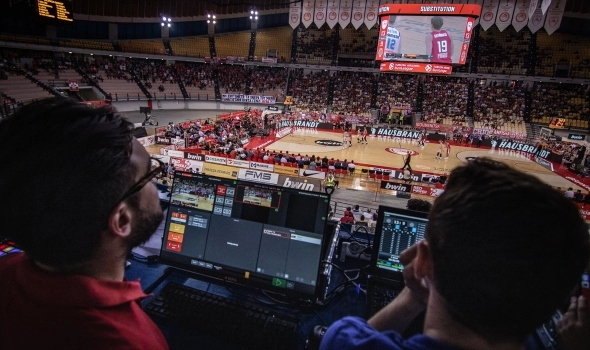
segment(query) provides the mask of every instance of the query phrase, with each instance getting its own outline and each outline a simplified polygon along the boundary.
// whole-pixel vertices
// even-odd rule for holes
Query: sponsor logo
[[[161,144],[171,144],[171,140],[170,138],[157,136],[156,139],[156,143]]]
[[[258,171],[248,170],[245,173],[245,178],[248,179],[248,178],[266,181],[270,181],[272,177],[272,174]]]
[[[511,150],[524,152],[532,154],[536,154],[539,149],[535,146],[529,145],[519,142],[501,141],[497,147],[500,149],[507,149]],[[551,153],[548,151],[542,150],[537,153],[539,157],[545,158]]]
[[[421,6],[420,11],[423,12],[455,12],[455,7],[453,6]]]
[[[428,187],[418,186],[412,186],[412,193],[420,195],[429,195],[430,193],[429,189]]]
[[[415,131],[410,131],[394,129],[374,128],[371,129],[371,134],[375,136],[387,136],[405,138],[415,139],[419,139],[420,137],[420,133]]]
[[[535,162],[547,169],[553,172],[554,171],[553,164],[550,162],[542,158],[536,157],[534,157]]]
[[[413,150],[402,148],[386,148],[385,150],[390,153],[392,153],[406,156],[408,153],[408,151],[411,156],[418,155],[419,153]]]
[[[466,157],[466,159],[465,157],[466,161],[473,161],[479,157]]]
[[[378,13],[386,12],[390,11],[390,8],[387,6],[382,6],[384,7],[380,7],[378,11],[380,12]]]
[[[288,177],[286,177],[284,182],[282,186],[288,188],[292,188],[304,190],[309,191],[313,191],[315,186],[311,183],[307,183],[305,179],[303,182],[293,181]]]
[[[185,152],[185,156],[184,158],[193,160],[202,161],[205,159],[204,155],[200,154],[196,154]]]
[[[235,166],[243,168],[249,168],[249,161],[238,160],[234,159],[227,159],[227,165]]]
[[[221,164],[226,164],[227,159],[222,157],[219,157],[207,155],[206,154],[205,159],[208,163],[209,162]]]
[[[577,179],[570,176],[567,176],[564,178],[570,181],[575,183],[581,187],[589,191],[590,191],[590,186],[589,186],[578,180]]]
[[[258,169],[272,171],[274,166],[271,164],[262,163],[254,162],[250,162],[249,166],[253,169]]]
[[[320,145],[327,146],[342,146],[343,144],[343,143],[339,141],[329,140],[316,140],[315,143]]]
[[[403,192],[410,192],[412,186],[404,184],[395,183],[389,182],[382,182],[381,187],[383,189],[396,191]]]
[[[304,177],[322,179],[322,181],[325,177],[325,173],[320,171],[312,171],[300,169],[299,174],[299,175]]]
[[[275,106],[268,106],[267,109],[271,111],[278,111],[279,109],[279,107]]]
[[[577,140],[584,140],[584,135],[576,134],[569,134],[568,137],[568,139]]]

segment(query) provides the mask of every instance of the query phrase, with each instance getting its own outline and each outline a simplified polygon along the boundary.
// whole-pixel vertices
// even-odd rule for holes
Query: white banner
[[[552,2],[552,0],[543,0],[542,7],[542,13],[545,14],[546,14],[548,9],[550,6]]]
[[[184,152],[170,149],[162,148],[160,150],[160,154],[164,156],[166,156],[182,158],[184,157]]]
[[[253,169],[268,171],[273,172],[274,168],[274,165],[272,164],[256,162],[251,161],[249,165],[250,168]]]
[[[512,18],[514,13],[515,4],[514,0],[501,0],[498,10],[498,13],[496,19],[496,25],[501,32],[507,28],[511,23]]]
[[[343,28],[344,28],[350,23],[351,19],[351,14],[352,10],[353,0],[341,0],[339,14],[339,20],[338,22],[342,29]]]
[[[195,172],[201,173],[203,168],[203,162],[180,158],[176,158],[170,157],[170,161],[174,169],[179,171],[190,172]]]
[[[326,23],[326,10],[327,0],[316,0],[315,5],[315,11],[314,22],[319,29],[322,26]]]
[[[551,7],[548,11],[546,15],[546,19],[544,27],[549,35],[553,34],[560,26],[563,16],[565,10],[566,0],[556,0],[555,5]]]
[[[300,177],[309,178],[319,179],[324,180],[326,175],[326,173],[321,171],[315,171],[303,169],[299,169],[299,175]]]
[[[379,0],[366,0],[366,5],[365,16],[364,22],[368,29],[371,29],[377,22],[378,14]]]
[[[313,21],[314,11],[314,0],[303,0],[302,15],[302,22],[306,29],[307,28],[311,25]]]
[[[277,63],[277,58],[275,57],[262,57],[261,62],[266,63]]]
[[[301,2],[292,2],[290,6],[289,24],[294,30],[300,24],[301,20],[300,21],[301,15]]]
[[[515,6],[515,10],[512,21],[512,25],[517,32],[523,29],[527,25],[528,21],[528,12],[530,0],[516,0]]]
[[[276,103],[276,97],[272,96],[252,95],[236,94],[222,94],[222,102],[234,102],[253,103],[272,104]]]
[[[530,29],[531,33],[535,33],[540,29],[543,27],[545,20],[545,16],[542,12],[541,8],[539,7],[538,7],[530,18],[529,20],[528,27]]]
[[[539,0],[531,0],[530,3],[528,11],[528,15],[529,19],[532,18],[533,15],[536,10],[539,6]]]
[[[326,23],[327,23],[331,30],[338,22],[338,15],[340,4],[340,0],[328,0],[327,13]]]
[[[469,4],[474,4],[482,6],[483,2],[483,0],[469,0]],[[476,26],[480,23],[480,17],[476,18],[473,25]],[[481,13],[483,16],[483,7]]]
[[[480,24],[483,29],[487,31],[495,22],[496,16],[498,10],[499,0],[484,0],[482,8],[480,20]]]
[[[249,161],[234,159],[228,158],[226,162],[227,162],[227,165],[232,166],[243,168],[249,168]]]
[[[353,25],[355,29],[357,29],[363,24],[366,4],[366,0],[354,0],[353,2],[352,15],[351,22]]]
[[[221,164],[226,165],[227,161],[227,158],[223,157],[212,156],[210,155],[205,155],[205,161],[213,163]]]
[[[271,173],[262,171],[252,170],[240,169],[238,172],[238,179],[243,180],[262,183],[271,184],[278,184],[279,174]]]

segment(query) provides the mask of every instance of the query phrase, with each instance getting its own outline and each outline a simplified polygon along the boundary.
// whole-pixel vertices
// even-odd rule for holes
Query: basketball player
[[[421,148],[422,149],[426,148],[425,147],[425,143],[427,139],[427,134],[426,132],[422,132],[419,139],[418,144]]]
[[[431,57],[430,62],[437,63],[452,63],[452,57],[453,49],[452,40],[449,33],[445,30],[441,30],[443,23],[443,18],[440,16],[435,16],[431,18],[432,32],[426,36],[425,43],[426,41],[426,53],[432,56]]]
[[[445,160],[448,160],[451,150],[451,146],[449,141],[447,141],[449,140],[445,141],[446,151],[446,155]]]
[[[350,133],[348,131],[344,131],[343,138],[343,142],[344,148],[351,147],[352,145]]]
[[[443,149],[443,142],[442,139],[439,143],[439,148],[437,153],[435,159],[440,160],[442,159]]]
[[[363,127],[362,134],[361,143],[364,144],[368,144],[367,137],[368,132],[366,127],[367,126]]]
[[[386,43],[384,52],[384,56],[385,60],[390,60],[395,58],[394,54],[400,53],[401,36],[399,31],[393,27],[393,25],[396,19],[396,16],[389,16],[387,36],[386,39]]]

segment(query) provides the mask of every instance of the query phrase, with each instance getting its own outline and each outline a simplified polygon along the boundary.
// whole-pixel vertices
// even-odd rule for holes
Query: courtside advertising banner
[[[250,161],[249,166],[252,169],[260,170],[265,171],[273,172],[274,170],[274,164],[263,163],[259,162]]]
[[[238,179],[255,182],[269,184],[277,184],[280,175],[273,173],[256,170],[250,169],[240,169],[238,172]]]
[[[237,179],[238,175],[238,168],[237,168],[209,163],[203,163],[202,173],[231,179]]]
[[[305,169],[299,169],[299,176],[305,178],[310,178],[324,180],[326,175],[326,173],[322,171],[316,171]]]
[[[222,94],[222,102],[235,102],[250,103],[271,104],[275,104],[277,99],[273,96],[250,95],[238,94]]]
[[[290,175],[298,176],[299,174],[299,170],[300,169],[287,166],[278,165],[274,165],[274,172],[276,173]]]
[[[322,185],[321,180],[316,179],[304,178],[294,176],[280,175],[277,184],[282,187],[298,189],[305,190],[309,191],[322,192]]]
[[[249,168],[250,166],[249,161],[244,160],[240,160],[228,158],[225,163],[229,166],[233,166],[243,168]]]
[[[401,62],[382,62],[380,66],[380,72],[395,72],[418,73],[423,73],[443,75],[450,75],[452,72],[452,65],[435,64],[425,63]]]
[[[207,162],[220,164],[225,165],[227,164],[227,158],[223,157],[219,157],[210,155],[205,155],[205,161]]]
[[[203,168],[204,163],[200,161],[196,161],[188,159],[182,158],[170,158],[171,163],[174,169],[178,171],[189,172],[196,172],[201,173]]]
[[[184,156],[184,152],[170,149],[162,148],[160,150],[160,154],[166,156],[181,158],[185,157]]]

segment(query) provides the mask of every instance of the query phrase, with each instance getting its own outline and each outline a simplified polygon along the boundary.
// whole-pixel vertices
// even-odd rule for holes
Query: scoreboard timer
[[[44,18],[51,19],[56,19],[54,20],[73,22],[72,6],[70,1],[64,0],[37,0],[37,11],[38,15]]]

